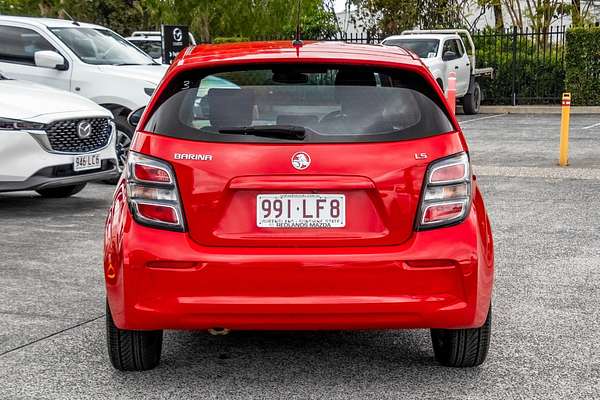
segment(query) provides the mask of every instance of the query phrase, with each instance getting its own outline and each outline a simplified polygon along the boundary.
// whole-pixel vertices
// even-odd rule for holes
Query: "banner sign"
[[[179,52],[190,45],[189,31],[187,26],[173,25],[161,25],[162,55],[163,64],[170,64]]]

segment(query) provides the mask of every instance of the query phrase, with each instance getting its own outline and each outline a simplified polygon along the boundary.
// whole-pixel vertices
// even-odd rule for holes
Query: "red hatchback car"
[[[490,225],[481,194],[472,173],[466,141],[438,86],[419,58],[403,49],[334,43],[268,42],[194,47],[179,54],[139,119],[125,172],[118,185],[106,224],[104,268],[107,294],[107,338],[110,361],[119,370],[147,370],[159,364],[164,329],[270,330],[373,329],[429,328],[436,360],[445,365],[461,367],[478,366],[486,358],[491,330],[491,298],[493,278],[493,246]]]

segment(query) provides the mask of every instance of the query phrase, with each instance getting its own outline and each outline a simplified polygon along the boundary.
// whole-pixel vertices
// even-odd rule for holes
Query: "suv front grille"
[[[53,122],[47,125],[46,131],[51,150],[56,151],[70,153],[81,153],[88,152],[100,149],[106,146],[110,140],[111,130],[111,126],[108,118],[88,118],[86,119],[64,120]],[[81,121],[88,121],[91,125],[91,133],[89,136],[82,138],[78,135],[78,126]]]

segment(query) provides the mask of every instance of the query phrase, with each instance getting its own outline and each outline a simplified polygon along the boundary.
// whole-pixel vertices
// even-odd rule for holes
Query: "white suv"
[[[127,117],[130,112],[147,104],[154,89],[162,78],[167,67],[157,63],[146,54],[112,31],[101,26],[65,20],[39,18],[0,16],[0,68],[8,77],[35,82],[76,93],[92,100],[112,112],[117,128],[116,149],[121,165],[125,158],[133,132],[132,128],[127,122]]]
[[[0,73],[0,192],[28,190],[34,190],[45,197],[65,197],[70,196],[82,190],[88,181],[111,178],[117,172],[117,162],[114,145],[115,137],[115,126],[110,112],[89,100],[77,95],[34,83],[8,79]]]

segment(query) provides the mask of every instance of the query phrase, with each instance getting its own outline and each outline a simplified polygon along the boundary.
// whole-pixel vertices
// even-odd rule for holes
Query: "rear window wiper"
[[[231,134],[248,135],[262,137],[274,138],[292,140],[304,140],[306,131],[305,127],[290,125],[262,125],[258,126],[236,127],[219,129],[218,132],[222,134]]]

